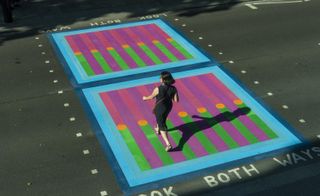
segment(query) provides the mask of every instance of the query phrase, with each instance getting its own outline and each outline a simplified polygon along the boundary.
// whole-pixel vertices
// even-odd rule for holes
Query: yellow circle
[[[143,126],[147,125],[148,124],[146,120],[139,120],[138,123],[138,125]]]
[[[186,117],[188,115],[187,112],[182,111],[177,114],[181,117]]]
[[[221,103],[217,104],[216,103],[216,107],[219,109],[221,109],[225,108],[225,105]]]
[[[206,108],[202,107],[198,107],[200,108],[197,108],[197,111],[200,113],[205,113],[207,111]]]
[[[127,129],[127,126],[124,124],[118,124],[117,126],[118,130],[122,130],[120,131]]]
[[[243,101],[239,99],[237,99],[233,101],[235,103],[233,104],[239,105],[243,104]]]

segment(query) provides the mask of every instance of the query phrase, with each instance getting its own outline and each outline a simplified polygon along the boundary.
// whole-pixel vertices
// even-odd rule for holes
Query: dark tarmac
[[[228,71],[243,83],[253,94],[297,131],[306,141],[305,145],[296,148],[254,157],[249,160],[235,162],[206,172],[193,173],[187,178],[180,178],[170,181],[161,181],[155,185],[133,190],[136,195],[260,195],[320,195],[320,132],[319,117],[320,103],[319,99],[320,71],[320,22],[319,1],[267,1],[258,1],[266,4],[256,4],[252,2],[227,0],[223,1],[184,1],[180,0],[146,1],[88,1],[49,1],[25,0],[14,11],[14,22],[10,24],[0,23],[0,110],[1,133],[0,144],[0,196],[25,195],[82,195],[86,196],[101,195],[123,195],[127,191],[119,186],[87,115],[80,101],[47,37],[47,33],[66,30],[162,17],[216,60]],[[213,177],[216,183],[209,184],[203,179],[207,176]],[[258,172],[247,172],[254,165]],[[238,168],[240,177],[231,172]],[[280,160],[288,160],[292,162],[285,165]]]

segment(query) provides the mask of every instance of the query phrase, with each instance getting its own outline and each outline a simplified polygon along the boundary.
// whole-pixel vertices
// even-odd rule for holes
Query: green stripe
[[[233,120],[229,121],[234,125],[241,134],[246,138],[248,142],[252,144],[255,143],[259,142],[259,140],[256,136],[252,134],[248,128],[244,125],[243,124],[228,108],[224,107],[225,108],[219,109],[220,111],[228,121],[231,119]]]
[[[271,139],[277,138],[278,137],[266,123],[261,119],[251,110],[250,111],[247,115],[249,119],[250,118],[264,133]],[[243,108],[245,107],[249,108],[244,104],[240,105],[238,105],[239,108]]]
[[[194,136],[195,137],[197,138],[207,152],[210,154],[218,152],[218,150],[216,148],[203,132],[202,131],[204,130],[200,130],[197,126],[195,122],[193,122],[193,119],[188,115],[180,118],[182,119],[184,123],[190,123],[189,130],[189,131],[193,132]]]
[[[117,51],[113,49],[114,50],[108,50],[108,51],[118,64],[122,70],[125,70],[130,69],[128,65],[126,63],[118,53]]]
[[[190,53],[186,52],[188,51],[186,50],[174,40],[168,42],[172,44],[170,45],[172,45],[181,53],[188,59],[194,58],[193,57]]]
[[[108,73],[112,72],[112,70],[108,64],[100,53],[101,52],[92,52],[93,55],[104,71],[104,72]]]
[[[77,57],[77,58],[80,63],[87,74],[88,76],[92,76],[95,75],[95,74],[89,63],[87,61],[85,57],[83,57],[85,56],[81,54],[80,56],[79,54],[75,56]]]
[[[155,43],[154,45],[158,47],[156,48],[158,48],[172,61],[179,61],[179,59],[172,54],[164,45],[159,42],[160,43]]]
[[[210,118],[207,120],[211,122],[207,122],[211,125],[213,124],[212,128],[222,140],[226,143],[229,148],[235,148],[239,147],[239,145],[229,134],[219,123],[209,112],[205,112],[200,114],[202,115],[201,116],[206,118]]]
[[[162,160],[163,164],[163,165],[167,165],[175,163],[174,162],[174,161],[168,152],[165,151],[165,148],[159,140],[158,136],[155,133],[152,127],[148,124],[144,126],[140,126],[140,127],[153,147],[156,152],[161,160]]]
[[[174,141],[177,145],[181,142],[182,138],[182,137],[178,130],[173,130],[174,126],[172,122],[169,120],[166,121],[169,130],[170,128],[173,131],[170,131],[168,132],[171,137],[172,137]],[[197,157],[190,147],[186,142],[181,148],[183,154],[186,158],[188,160],[193,159]]]
[[[163,62],[154,54],[150,48],[145,45],[140,45],[139,47],[148,55],[155,64],[162,64]]]
[[[143,67],[147,65],[144,63],[144,62],[136,53],[131,47],[127,47],[129,48],[124,48],[125,50],[132,58],[137,64],[139,67]]]
[[[151,169],[151,167],[149,163],[146,159],[144,155],[140,149],[130,131],[129,131],[127,127],[125,130],[118,131],[121,133],[121,134],[129,149],[131,153],[134,157],[134,158],[139,166],[141,170],[147,170]]]

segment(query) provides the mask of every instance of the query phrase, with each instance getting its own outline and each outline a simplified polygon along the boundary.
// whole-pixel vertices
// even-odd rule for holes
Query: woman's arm
[[[147,96],[143,96],[143,99],[144,101],[153,99],[153,98],[159,94],[159,90],[157,86],[153,91],[151,95]]]
[[[174,95],[173,100],[175,102],[179,102],[179,96],[177,91]]]

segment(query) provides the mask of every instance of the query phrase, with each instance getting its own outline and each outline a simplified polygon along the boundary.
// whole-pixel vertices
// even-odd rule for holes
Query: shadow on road
[[[85,21],[98,20],[102,17],[112,18],[119,17],[119,15],[126,15],[126,18],[132,18],[166,12],[170,11],[177,14],[179,16],[191,17],[201,13],[210,12],[229,9],[240,2],[237,0],[119,0],[80,0],[67,0],[63,1],[59,0],[27,0],[21,1],[21,5],[13,10],[14,22],[7,24],[3,23],[2,12],[0,11],[1,18],[0,27],[0,45],[9,40],[26,37],[37,34],[40,30],[56,28],[58,26],[66,26],[74,24],[78,22]]]

